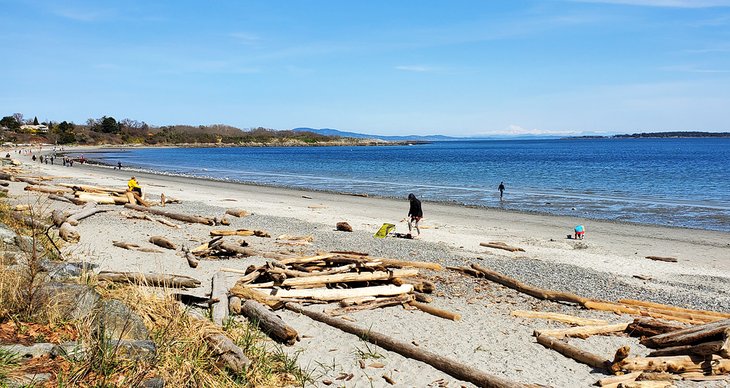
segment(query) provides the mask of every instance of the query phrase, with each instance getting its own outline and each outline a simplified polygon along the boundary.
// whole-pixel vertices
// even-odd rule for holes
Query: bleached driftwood
[[[391,296],[409,293],[413,291],[413,287],[409,285],[396,286],[392,285],[385,285],[381,286],[375,286],[347,289],[330,289],[322,288],[300,289],[284,290],[286,289],[257,289],[268,295],[276,296],[280,298],[308,298],[320,300],[332,301],[361,296]]]
[[[77,229],[68,222],[64,222],[59,228],[59,236],[65,241],[75,243],[80,240],[80,235]]]
[[[647,339],[644,343],[647,346],[655,348],[661,348],[691,344],[708,341],[714,339],[719,339],[723,337],[724,333],[730,326],[730,318],[724,320],[710,323],[654,336]]]
[[[535,311],[516,310],[511,312],[512,316],[524,318],[533,318],[551,320],[576,325],[608,325],[607,321],[600,319],[591,319],[573,316],[565,314]]]
[[[597,369],[604,370],[608,370],[611,364],[610,360],[568,344],[550,336],[542,335],[538,335],[536,338],[538,343],[546,347],[557,351],[565,356]]]
[[[122,241],[113,241],[113,246],[119,247],[124,249],[150,253],[164,253],[158,249],[141,247],[140,246],[135,244]]]
[[[408,304],[419,309],[420,310],[435,316],[447,319],[456,321],[462,319],[460,314],[437,308],[430,305],[417,302],[413,301]]]
[[[526,251],[522,248],[511,246],[503,242],[491,242],[487,243],[480,243],[480,246],[505,250],[512,252],[522,252]]]
[[[400,270],[387,271],[364,272],[358,273],[344,273],[338,274],[303,277],[288,278],[283,280],[280,285],[286,287],[308,286],[332,283],[359,282],[369,281],[386,280],[397,278],[401,278],[411,276],[415,276],[419,273],[417,269],[398,269]],[[268,283],[251,284],[252,287],[266,288],[274,286],[276,282],[266,282]]]
[[[153,208],[149,208],[137,205],[125,204],[124,207],[142,212],[147,212],[152,214],[164,216],[170,218],[181,221],[193,223],[199,223],[207,225],[214,225],[214,221],[210,218],[206,217],[194,216],[183,214],[175,213],[159,210]]]
[[[226,212],[226,214],[237,217],[244,217],[250,214],[246,211],[242,209],[227,209]]]
[[[177,249],[176,245],[167,239],[161,236],[152,236],[149,238],[149,242],[166,249],[175,250]]]
[[[241,301],[240,314],[246,316],[250,321],[255,322],[261,330],[272,338],[287,345],[293,345],[298,339],[298,334],[296,330],[287,324],[278,316],[261,304],[253,300],[246,300]]]
[[[569,337],[586,338],[592,335],[605,334],[625,331],[629,324],[628,322],[626,323],[622,323],[606,325],[584,326],[575,327],[563,329],[542,329],[533,331],[535,336],[549,336],[558,339]]]
[[[220,326],[221,326],[229,314],[228,307],[228,292],[227,281],[225,273],[219,271],[214,274],[211,281],[211,298],[219,300],[219,303],[212,304],[211,311],[211,317],[213,322]]]

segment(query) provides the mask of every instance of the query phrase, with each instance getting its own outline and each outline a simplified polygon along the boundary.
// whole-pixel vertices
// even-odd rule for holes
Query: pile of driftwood
[[[672,381],[684,379],[698,381],[725,379],[730,378],[730,313],[693,309],[630,299],[621,299],[617,303],[586,298],[570,293],[543,289],[531,286],[499,273],[474,264],[470,267],[448,267],[451,269],[492,281],[542,300],[574,303],[588,309],[614,312],[620,314],[641,315],[632,322],[612,324],[563,314],[523,311],[516,311],[511,314],[520,317],[549,319],[581,326],[564,329],[535,330],[534,334],[538,343],[586,365],[616,375],[599,381],[598,385],[608,387],[657,387],[672,386]],[[593,335],[617,334],[622,333],[634,336],[640,336],[642,345],[656,349],[645,357],[629,357],[630,347],[624,346],[617,350],[612,361],[564,342],[565,338],[571,337],[586,338]]]
[[[460,315],[426,305],[432,300],[427,294],[433,292],[435,287],[432,282],[419,277],[419,269],[442,270],[440,265],[432,263],[405,261],[383,258],[374,258],[364,254],[345,252],[333,252],[314,256],[285,258],[270,261],[261,266],[250,266],[230,291],[231,295],[244,299],[251,299],[274,308],[279,308],[289,302],[309,304],[339,302],[339,307],[328,311],[329,315],[333,316],[382,307],[400,305],[408,305],[440,317],[455,320],[460,319]]]

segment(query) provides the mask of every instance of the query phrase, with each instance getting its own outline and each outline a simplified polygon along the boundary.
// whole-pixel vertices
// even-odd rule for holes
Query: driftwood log
[[[674,356],[677,355],[686,355],[709,356],[717,353],[725,358],[730,358],[730,340],[728,340],[726,335],[726,339],[701,343],[692,345],[682,345],[673,347],[669,347],[654,351],[648,354],[649,357]]]
[[[663,348],[704,342],[723,338],[725,332],[730,326],[730,318],[724,320],[696,326],[650,337],[643,341],[644,345],[654,348]]]
[[[583,326],[588,325],[608,325],[607,321],[599,319],[591,319],[578,317],[565,314],[536,311],[517,310],[510,312],[512,316],[524,318],[533,318],[551,320],[570,324]]]
[[[201,283],[200,281],[191,277],[180,275],[156,274],[148,274],[129,272],[118,272],[102,271],[97,276],[98,280],[122,283],[127,283],[158,287],[187,288],[192,288],[199,287]]]
[[[522,252],[526,251],[522,248],[511,246],[503,242],[490,242],[488,243],[480,243],[480,246],[498,249],[506,250],[512,252]]]
[[[183,214],[175,213],[159,210],[153,208],[149,208],[137,205],[125,204],[125,208],[127,208],[143,212],[148,212],[152,214],[164,216],[173,219],[186,222],[193,223],[199,223],[207,225],[214,225],[214,221],[210,218],[206,217],[194,216]]]
[[[685,324],[644,317],[640,317],[635,319],[628,327],[626,331],[633,336],[644,336],[648,337],[684,329],[689,327]]]
[[[242,209],[227,209],[225,213],[232,216],[237,217],[244,217],[249,215],[250,214],[246,211]]]
[[[222,333],[208,334],[204,337],[208,345],[224,363],[226,367],[236,374],[240,375],[244,374],[249,365],[251,364],[250,360],[246,357],[241,348],[236,345],[229,337]]]
[[[29,185],[24,188],[25,191],[34,191],[49,194],[54,194],[61,195],[66,193],[70,193],[73,191],[67,188],[50,186],[41,186]]]
[[[64,241],[68,242],[77,243],[80,239],[80,235],[78,231],[74,226],[67,222],[64,222],[59,228],[59,235]]]
[[[418,308],[420,310],[432,315],[442,318],[451,320],[456,321],[462,319],[460,314],[437,308],[430,305],[414,301],[408,303],[414,307]]]
[[[656,261],[671,262],[678,262],[678,259],[677,259],[673,257],[652,256],[646,256],[646,258],[652,260]]]
[[[255,322],[261,330],[275,340],[290,346],[294,344],[299,338],[297,331],[288,325],[278,316],[263,305],[253,300],[243,300],[240,306],[240,313],[248,318],[250,322]]]
[[[383,271],[352,273],[346,273],[327,275],[289,278],[285,279],[277,285],[288,287],[320,285],[330,283],[363,282],[381,280],[387,280],[395,278],[401,278],[411,276],[415,276],[419,273],[417,269],[398,269],[391,271]],[[274,286],[276,282],[266,282],[268,283],[251,284],[250,286],[254,287],[265,288]]]
[[[195,268],[199,265],[199,261],[195,255],[193,255],[187,247],[183,246],[182,246],[181,250],[183,255],[191,268]]]
[[[395,286],[393,285],[385,285],[381,286],[375,286],[345,289],[332,289],[322,288],[300,289],[284,290],[286,289],[257,289],[265,294],[282,298],[308,298],[327,301],[334,301],[348,298],[364,296],[392,296],[410,293],[414,288],[410,285]]]
[[[611,361],[602,357],[563,342],[555,338],[544,335],[538,335],[536,338],[538,343],[546,347],[557,351],[565,356],[592,367],[596,369],[605,370],[609,370],[611,365]]]
[[[113,241],[113,246],[114,246],[125,249],[149,253],[164,253],[158,249],[141,247],[140,246],[135,244],[122,241]]]
[[[269,233],[265,231],[258,230],[239,229],[235,230],[211,230],[210,233],[211,236],[249,236],[266,237],[270,237]]]
[[[691,309],[668,305],[644,301],[629,299],[620,299],[618,302],[625,305],[631,306],[635,306],[640,308],[644,307],[653,308],[658,310],[682,312],[686,313],[702,315],[725,318],[730,318],[730,313],[724,313],[715,311],[701,310]]]
[[[177,249],[176,245],[167,239],[161,236],[151,236],[148,241],[158,246],[166,249],[175,250]]]
[[[362,339],[370,342],[387,350],[396,352],[402,355],[428,364],[458,379],[470,382],[480,387],[507,388],[515,388],[526,387],[523,384],[487,374],[477,369],[459,363],[446,357],[433,353],[409,343],[397,340],[374,331],[369,328],[361,328],[341,319],[330,317],[324,314],[308,310],[297,304],[288,303],[284,306],[290,310],[307,316],[313,319],[357,336]]]
[[[218,300],[219,302],[212,305],[211,308],[211,318],[213,322],[222,327],[224,321],[229,316],[228,305],[228,291],[226,273],[218,271],[213,275],[211,282],[211,299]]]
[[[548,336],[557,339],[568,337],[586,338],[592,335],[605,334],[625,331],[629,324],[630,323],[619,323],[617,324],[586,326],[581,326],[563,329],[547,329],[535,330],[533,334],[535,336]]]
[[[711,357],[704,357],[688,356],[645,357],[627,358],[619,363],[620,368],[625,371],[662,372],[701,372],[708,375],[730,373],[730,359],[725,359],[718,355],[714,355]]]
[[[103,194],[96,194],[81,192],[77,192],[76,197],[80,200],[87,202],[94,202],[98,204],[110,204],[114,205],[127,203],[126,197],[116,197],[111,195]]]
[[[582,305],[589,299],[570,293],[547,290],[527,285],[516,280],[499,273],[482,267],[477,264],[472,264],[472,268],[478,271],[486,278],[490,280],[542,300],[561,301],[574,303]]]

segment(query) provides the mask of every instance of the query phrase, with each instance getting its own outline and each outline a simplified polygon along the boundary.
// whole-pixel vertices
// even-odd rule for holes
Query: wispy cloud
[[[596,3],[617,4],[634,6],[657,7],[686,8],[698,8],[721,7],[730,7],[730,0],[572,0],[572,1],[588,3]]]
[[[548,130],[535,128],[531,129],[524,128],[521,126],[514,124],[510,124],[505,130],[500,133],[511,135],[566,135],[577,134],[577,131],[565,130]]]
[[[436,70],[435,68],[426,66],[418,65],[398,65],[400,66],[395,66],[395,69],[403,71],[412,72],[431,72]]]
[[[261,41],[261,38],[257,35],[245,32],[234,32],[229,34],[229,36],[238,42],[243,44],[252,45],[257,43]]]

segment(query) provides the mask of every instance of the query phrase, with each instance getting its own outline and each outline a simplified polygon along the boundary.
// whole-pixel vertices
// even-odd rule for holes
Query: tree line
[[[342,138],[332,136],[328,136],[307,132],[262,128],[240,129],[232,126],[219,124],[194,126],[183,125],[152,126],[144,122],[126,118],[119,121],[110,115],[95,119],[90,117],[84,124],[76,124],[71,121],[47,121],[39,122],[37,118],[27,119],[20,112],[0,118],[0,140],[4,142],[25,143],[78,144],[146,144],[150,145],[161,144],[248,144],[259,143],[266,144],[291,141],[312,144],[331,142]]]

